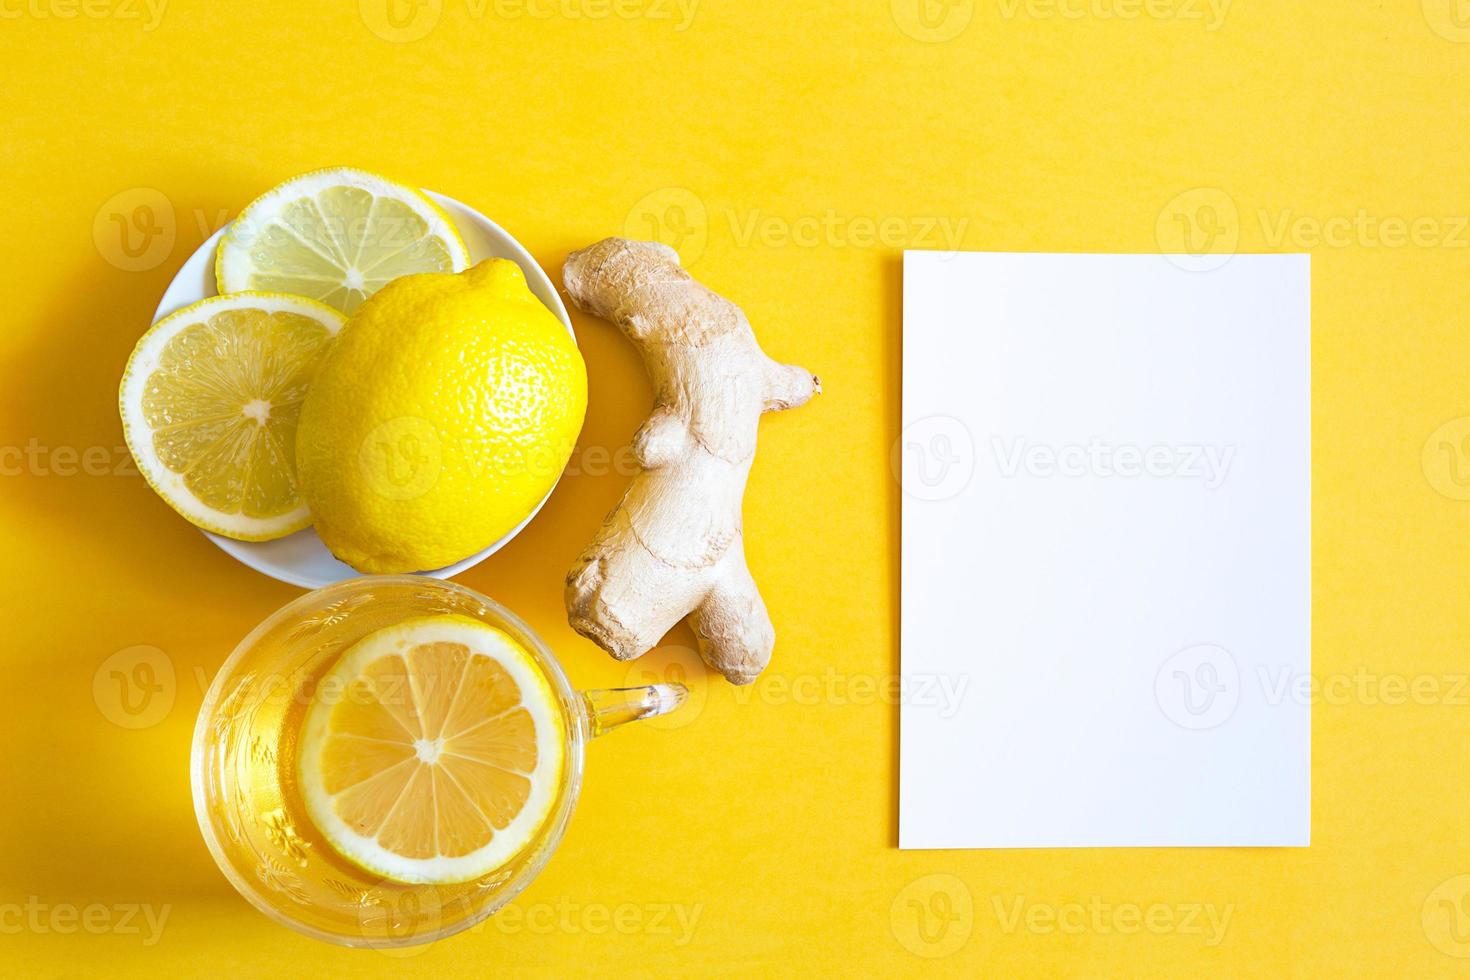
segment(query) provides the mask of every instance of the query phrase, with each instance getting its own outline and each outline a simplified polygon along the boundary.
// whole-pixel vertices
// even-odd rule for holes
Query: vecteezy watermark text
[[[1361,666],[1352,671],[1321,675],[1294,672],[1287,668],[1270,668],[1260,664],[1257,674],[1264,701],[1267,705],[1296,704],[1321,704],[1329,706],[1439,706],[1470,707],[1470,673],[1420,674],[1380,673]]]
[[[36,477],[111,476],[133,477],[139,474],[127,446],[46,446],[33,436],[23,445],[0,445],[0,477],[32,476]]]
[[[1207,489],[1216,489],[1225,481],[1236,452],[1236,447],[1205,444],[1155,445],[1145,447],[1131,444],[1112,445],[1095,438],[1084,444],[1051,445],[1030,443],[1024,438],[1009,440],[996,435],[990,441],[1001,476],[1014,479],[1023,472],[1034,478],[1148,478],[1200,480]]]
[[[595,22],[640,20],[671,25],[675,34],[688,31],[696,18],[700,0],[462,0],[463,15],[474,21],[561,20]],[[380,39],[394,43],[410,43],[424,38],[438,27],[446,6],[446,0],[359,0],[359,12],[364,25]]]
[[[699,195],[683,187],[664,187],[643,196],[628,210],[623,233],[631,238],[656,240],[676,249],[684,266],[693,265],[702,255],[712,235],[724,226],[736,247],[784,248],[925,249],[953,252],[962,248],[970,223],[969,217],[934,215],[863,214],[843,213],[832,207],[818,212],[790,214],[773,213],[760,208],[711,208]]]
[[[1177,195],[1166,204],[1156,219],[1156,236],[1161,249],[1173,263],[1190,271],[1208,272],[1223,266],[1239,251],[1242,239],[1257,235],[1269,250],[1363,249],[1376,250],[1421,249],[1470,250],[1470,215],[1449,213],[1427,214],[1382,214],[1361,207],[1350,213],[1306,214],[1292,207],[1244,212],[1232,195],[1219,187],[1198,187]]]
[[[141,935],[143,947],[153,947],[159,940],[173,907],[168,904],[156,906],[150,903],[92,903],[83,905],[67,902],[48,902],[33,894],[23,902],[0,903],[0,935],[14,935],[23,933],[69,935],[80,933],[95,935]]]
[[[830,208],[823,213],[793,217],[769,214],[760,209],[753,209],[742,214],[732,209],[725,214],[733,240],[742,248],[754,244],[771,248],[790,246],[801,248],[918,248],[954,251],[959,248],[970,223],[968,218],[953,219],[945,216],[883,216],[846,215]]]
[[[1162,663],[1155,676],[1155,694],[1159,708],[1172,722],[1191,730],[1209,730],[1229,722],[1243,698],[1270,709],[1306,706],[1391,708],[1440,706],[1456,708],[1470,707],[1470,674],[1459,672],[1408,674],[1376,671],[1362,665],[1348,671],[1319,674],[1298,671],[1289,666],[1257,664],[1254,671],[1243,671],[1232,652],[1217,644],[1206,643],[1190,646],[1173,654]]]
[[[903,705],[911,708],[936,711],[941,718],[952,718],[961,708],[970,686],[970,676],[962,674],[850,674],[828,667],[822,673],[788,676],[777,673],[764,674],[752,685],[732,688],[732,696],[737,704],[759,703],[768,705],[835,706]]]
[[[123,22],[139,22],[144,33],[150,33],[158,28],[166,12],[169,0],[0,0],[0,20],[17,20],[25,18],[40,20],[71,20],[79,18],[94,20],[113,20]]]
[[[1233,0],[996,0],[1003,19],[1010,20],[1021,18],[1032,20],[1111,20],[1124,22],[1146,20],[1192,22],[1202,25],[1206,32],[1215,32],[1224,25]]]
[[[1199,936],[1206,947],[1217,947],[1223,940],[1236,907],[1232,904],[1218,906],[1213,903],[1192,902],[1170,903],[1109,902],[1096,895],[1085,900],[1051,903],[1030,901],[1026,896],[992,896],[991,904],[1001,931],[1009,936],[1021,932],[1044,935],[1055,934],[1133,935],[1137,934]]]
[[[704,912],[703,903],[622,903],[614,905],[599,903],[578,903],[564,897],[555,902],[507,905],[488,920],[475,926],[471,932],[495,931],[505,935],[528,933],[535,935],[572,934],[668,937],[674,947],[683,947],[692,941]]]
[[[1144,21],[1171,21],[1202,26],[1206,32],[1214,33],[1223,27],[1233,0],[993,0],[995,12],[1005,21],[1109,21],[1129,23]],[[890,0],[891,16],[901,32],[920,42],[937,43],[953,40],[965,32],[981,7],[989,8],[992,1],[968,0]]]

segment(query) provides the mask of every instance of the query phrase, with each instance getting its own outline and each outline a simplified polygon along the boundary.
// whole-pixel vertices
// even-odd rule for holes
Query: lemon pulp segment
[[[246,293],[204,300],[158,322],[138,343],[126,369],[120,396],[125,436],[142,473],[167,502],[197,526],[243,540],[263,540],[283,536],[310,524],[310,514],[298,490],[295,459],[296,426],[302,404],[320,360],[344,321],[340,314],[320,304],[290,296]]]
[[[422,192],[376,175],[349,167],[304,174],[275,187],[249,205],[232,225],[219,246],[215,269],[221,293],[263,289],[310,297],[350,314],[367,298],[395,278],[421,272],[457,272],[468,266],[468,250],[447,215]]]
[[[308,708],[299,745],[299,780],[305,809],[325,839],[346,858],[375,873],[406,883],[448,883],[472,880],[505,865],[535,840],[557,798],[565,760],[565,736],[556,695],[527,652],[506,633],[467,617],[447,615],[416,619],[377,631],[347,650],[317,689],[336,694],[320,697]]]

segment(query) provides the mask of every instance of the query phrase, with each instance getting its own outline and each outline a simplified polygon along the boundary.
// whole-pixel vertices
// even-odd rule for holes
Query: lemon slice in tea
[[[469,252],[447,214],[422,192],[371,173],[348,167],[309,172],[280,184],[247,206],[223,237],[216,254],[216,276],[220,293],[248,290],[281,291],[314,298],[350,315],[365,299],[393,279],[418,272],[460,272],[469,265]]]
[[[281,294],[240,293],[205,299],[159,321],[139,340],[127,365],[120,389],[120,410],[127,443],[146,481],[179,513],[199,527],[239,540],[262,541],[281,537],[310,525],[311,515],[296,486],[295,435],[301,404],[323,354],[345,321],[340,312],[310,300]]]
[[[444,615],[412,619],[374,632],[348,649],[322,679],[304,716],[298,752],[298,782],[305,810],[324,838],[343,856],[370,872],[404,883],[448,884],[476,879],[508,863],[536,839],[556,804],[566,762],[564,716],[555,692],[528,652],[505,632],[464,616]]]

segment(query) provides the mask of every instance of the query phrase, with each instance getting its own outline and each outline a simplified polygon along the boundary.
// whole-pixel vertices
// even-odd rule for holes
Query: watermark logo
[[[1166,659],[1157,672],[1155,679],[1155,699],[1164,715],[1180,727],[1192,730],[1206,730],[1220,726],[1232,717],[1240,700],[1241,684],[1238,665],[1231,652],[1215,644],[1201,644],[1184,648]]]
[[[935,502],[953,499],[965,490],[973,477],[976,463],[976,448],[969,428],[958,418],[945,415],[934,415],[914,421],[904,429],[893,449],[890,464],[905,493],[921,501]]]
[[[628,213],[624,227],[624,236],[631,239],[658,241],[673,248],[679,254],[682,266],[691,267],[704,253],[709,238],[709,220],[706,205],[698,195],[683,187],[666,187],[652,192],[639,200]]]
[[[405,501],[419,498],[435,486],[442,470],[442,444],[437,428],[427,420],[414,416],[400,416],[378,425],[361,443],[358,456],[360,470],[367,484],[373,491],[390,500]]]
[[[97,250],[106,261],[121,270],[131,272],[147,271],[156,268],[170,256],[174,247],[177,229],[175,210],[169,198],[156,188],[138,187],[125,190],[113,196],[101,206],[94,217],[93,238]]]
[[[1421,455],[1421,467],[1427,482],[1435,491],[1452,500],[1470,501],[1470,417],[1461,417],[1444,423],[1433,432],[1424,445]]]
[[[955,219],[939,216],[884,216],[846,215],[829,208],[824,213],[794,217],[769,214],[755,208],[742,215],[732,210],[726,214],[732,236],[737,246],[746,247],[755,244],[770,248],[793,246],[801,248],[872,248],[901,249],[910,248],[954,252],[959,250],[970,223],[968,218]]]
[[[976,6],[975,0],[890,0],[891,16],[901,32],[915,40],[927,43],[941,43],[955,39],[967,29],[974,17]]]
[[[374,889],[355,897],[361,932],[365,937],[380,941],[386,939],[398,944],[390,947],[377,947],[379,952],[394,958],[408,958],[417,956],[433,948],[426,940],[442,926],[442,912],[436,889],[425,888],[413,890]]]
[[[1470,958],[1470,874],[1461,874],[1448,879],[1435,888],[1425,899],[1421,912],[1421,923],[1425,935],[1435,948],[1446,955],[1457,958]]]
[[[419,40],[428,35],[438,24],[442,14],[443,0],[359,0],[359,11],[362,21],[373,34],[386,41],[393,43],[408,43]]]
[[[668,713],[643,719],[641,724],[657,729],[676,730],[690,725],[703,713],[709,698],[708,672],[697,652],[686,646],[671,644],[656,648],[630,663],[625,675],[623,686],[632,688],[660,684],[681,684],[688,690],[685,700],[678,709]]]
[[[175,701],[177,682],[172,660],[158,647],[139,645],[119,650],[103,661],[94,674],[92,689],[94,701],[102,715],[114,724],[127,729],[142,729],[158,724],[169,714]]]
[[[1432,31],[1447,40],[1457,43],[1470,43],[1470,0],[1421,0],[1424,17]]]
[[[196,233],[201,244],[231,220],[228,208],[209,210],[199,207],[188,210],[193,222],[185,221],[170,198],[159,189],[148,187],[133,187],[119,192],[103,203],[93,217],[93,242],[98,252],[110,265],[127,272],[143,272],[157,268],[172,256],[183,229]]]
[[[970,939],[974,925],[974,907],[972,894],[964,881],[954,875],[941,873],[924,876],[912,882],[898,893],[890,907],[890,923],[892,934],[902,947],[917,956],[932,959],[948,957],[962,949]]]
[[[1156,223],[1156,239],[1161,250],[1174,265],[1191,272],[1208,272],[1224,267],[1238,250],[1240,236],[1240,219],[1237,205],[1231,196],[1219,188],[1207,187],[1188,190],[1176,196],[1161,210]]]

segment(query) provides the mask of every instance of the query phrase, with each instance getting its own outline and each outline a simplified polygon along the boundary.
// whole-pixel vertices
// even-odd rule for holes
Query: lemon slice
[[[298,492],[295,461],[296,428],[302,400],[322,356],[345,321],[340,312],[301,297],[263,293],[242,293],[206,299],[158,321],[138,342],[128,362],[120,388],[120,409],[127,443],[146,481],[178,512],[200,528],[241,540],[272,540],[310,525],[310,512]]]
[[[374,632],[347,650],[317,686],[317,697],[305,713],[299,745],[298,780],[305,809],[324,838],[345,858],[374,873],[398,882],[444,884],[474,880],[508,863],[534,840],[555,806],[565,764],[565,730],[557,696],[529,653],[506,633],[467,617],[444,615],[414,619]]]
[[[246,290],[281,291],[319,300],[350,315],[363,301],[392,279],[419,272],[460,272],[469,265],[468,250],[447,214],[420,191],[351,167],[310,172],[284,182],[251,203],[231,225],[216,251],[216,276],[221,294]]]

